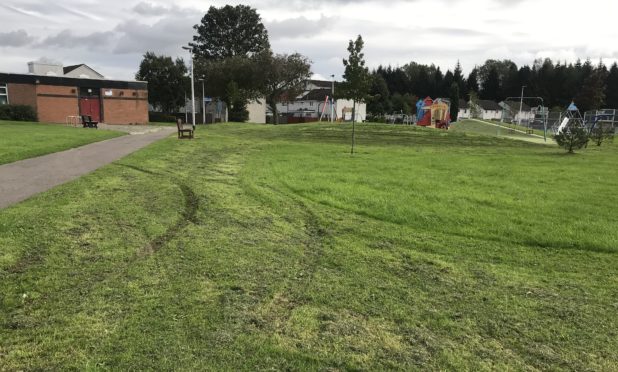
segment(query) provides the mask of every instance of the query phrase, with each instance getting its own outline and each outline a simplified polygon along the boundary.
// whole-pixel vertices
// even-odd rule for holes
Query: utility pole
[[[519,121],[519,126],[521,126],[521,120],[523,105],[524,89],[526,88],[525,84],[523,87],[522,85],[521,96],[520,103],[519,114],[519,118],[518,123]]]
[[[335,74],[331,75],[332,80],[331,99],[331,122],[334,122],[334,94],[335,78]]]
[[[205,119],[206,121],[206,115],[205,108],[206,110],[205,91],[205,77],[204,79],[203,77],[198,80],[202,82],[202,108],[203,120],[203,124],[206,124]]]
[[[195,100],[194,71],[193,49],[191,47],[183,46],[182,49],[187,50],[188,50],[190,54],[191,66],[191,87],[192,109],[192,121],[193,127],[195,130],[196,124]]]

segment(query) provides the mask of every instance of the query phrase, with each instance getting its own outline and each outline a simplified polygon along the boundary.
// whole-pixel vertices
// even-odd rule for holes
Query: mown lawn
[[[618,146],[591,148],[577,155],[566,155],[556,147],[490,137],[402,126],[358,125],[358,154],[349,156],[349,126],[321,125],[260,126],[229,124],[199,128],[195,141],[166,139],[92,174],[0,212],[0,367],[10,370],[63,369],[160,370],[293,370],[420,369],[443,370],[618,370],[618,242],[616,208]]]
[[[123,133],[112,131],[67,127],[62,125],[22,122],[0,121],[0,164],[3,164],[56,152],[123,135]]]

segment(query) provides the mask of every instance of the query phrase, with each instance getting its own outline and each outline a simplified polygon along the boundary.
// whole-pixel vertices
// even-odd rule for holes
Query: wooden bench
[[[98,122],[92,120],[92,117],[88,115],[82,115],[81,118],[83,127],[86,128],[97,128],[98,130]]]
[[[186,126],[182,123],[182,119],[178,119],[177,121],[178,137],[179,139],[184,138],[190,138],[190,139],[194,138],[194,130],[192,125],[190,126]],[[186,133],[189,136],[185,136]]]

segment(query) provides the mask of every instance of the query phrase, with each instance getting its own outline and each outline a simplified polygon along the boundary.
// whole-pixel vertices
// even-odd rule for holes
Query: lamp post
[[[331,116],[330,114],[331,120],[329,121],[334,122],[334,90],[335,80],[335,76],[333,73],[331,76],[332,80],[331,99]]]
[[[190,54],[191,65],[191,85],[192,107],[192,120],[193,128],[195,129],[196,124],[195,111],[195,102],[194,71],[193,50],[191,47],[183,46],[182,49],[187,50],[188,50]]]
[[[202,82],[202,106],[203,120],[203,124],[206,124],[205,119],[206,121],[206,114],[205,109],[206,111],[205,94],[205,78],[203,77],[198,80]]]
[[[526,88],[525,84],[523,87],[522,85],[521,96],[520,102],[519,115],[519,120],[518,120],[520,127],[521,125],[521,120],[523,105],[524,89]]]

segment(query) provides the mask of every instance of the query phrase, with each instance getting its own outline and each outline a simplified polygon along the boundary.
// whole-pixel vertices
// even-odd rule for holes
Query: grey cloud
[[[158,16],[163,15],[168,12],[169,9],[163,6],[147,2],[140,2],[132,9],[135,13],[146,16]]]
[[[118,54],[135,53],[143,54],[146,51],[154,51],[160,53],[166,52],[172,54],[177,54],[182,45],[186,45],[192,40],[193,32],[193,25],[199,21],[199,14],[195,18],[186,16],[170,17],[165,18],[151,25],[133,22],[124,22],[117,26],[114,31],[119,34],[120,39],[113,51]]]
[[[29,44],[34,41],[34,38],[28,34],[25,30],[16,30],[18,31],[13,31],[5,33],[0,33],[0,46],[18,47],[25,46]]]
[[[113,41],[114,37],[114,33],[110,31],[102,32],[96,32],[86,35],[74,35],[71,30],[66,29],[57,34],[46,38],[37,46],[42,47],[78,48],[93,49],[101,49],[109,46]]]
[[[266,23],[266,27],[269,33],[271,40],[275,40],[285,38],[296,38],[306,36],[314,36],[322,33],[332,28],[333,22],[337,19],[334,17],[329,17],[321,16],[321,18],[314,20],[310,20],[304,17],[292,18],[281,21],[275,21]]]

